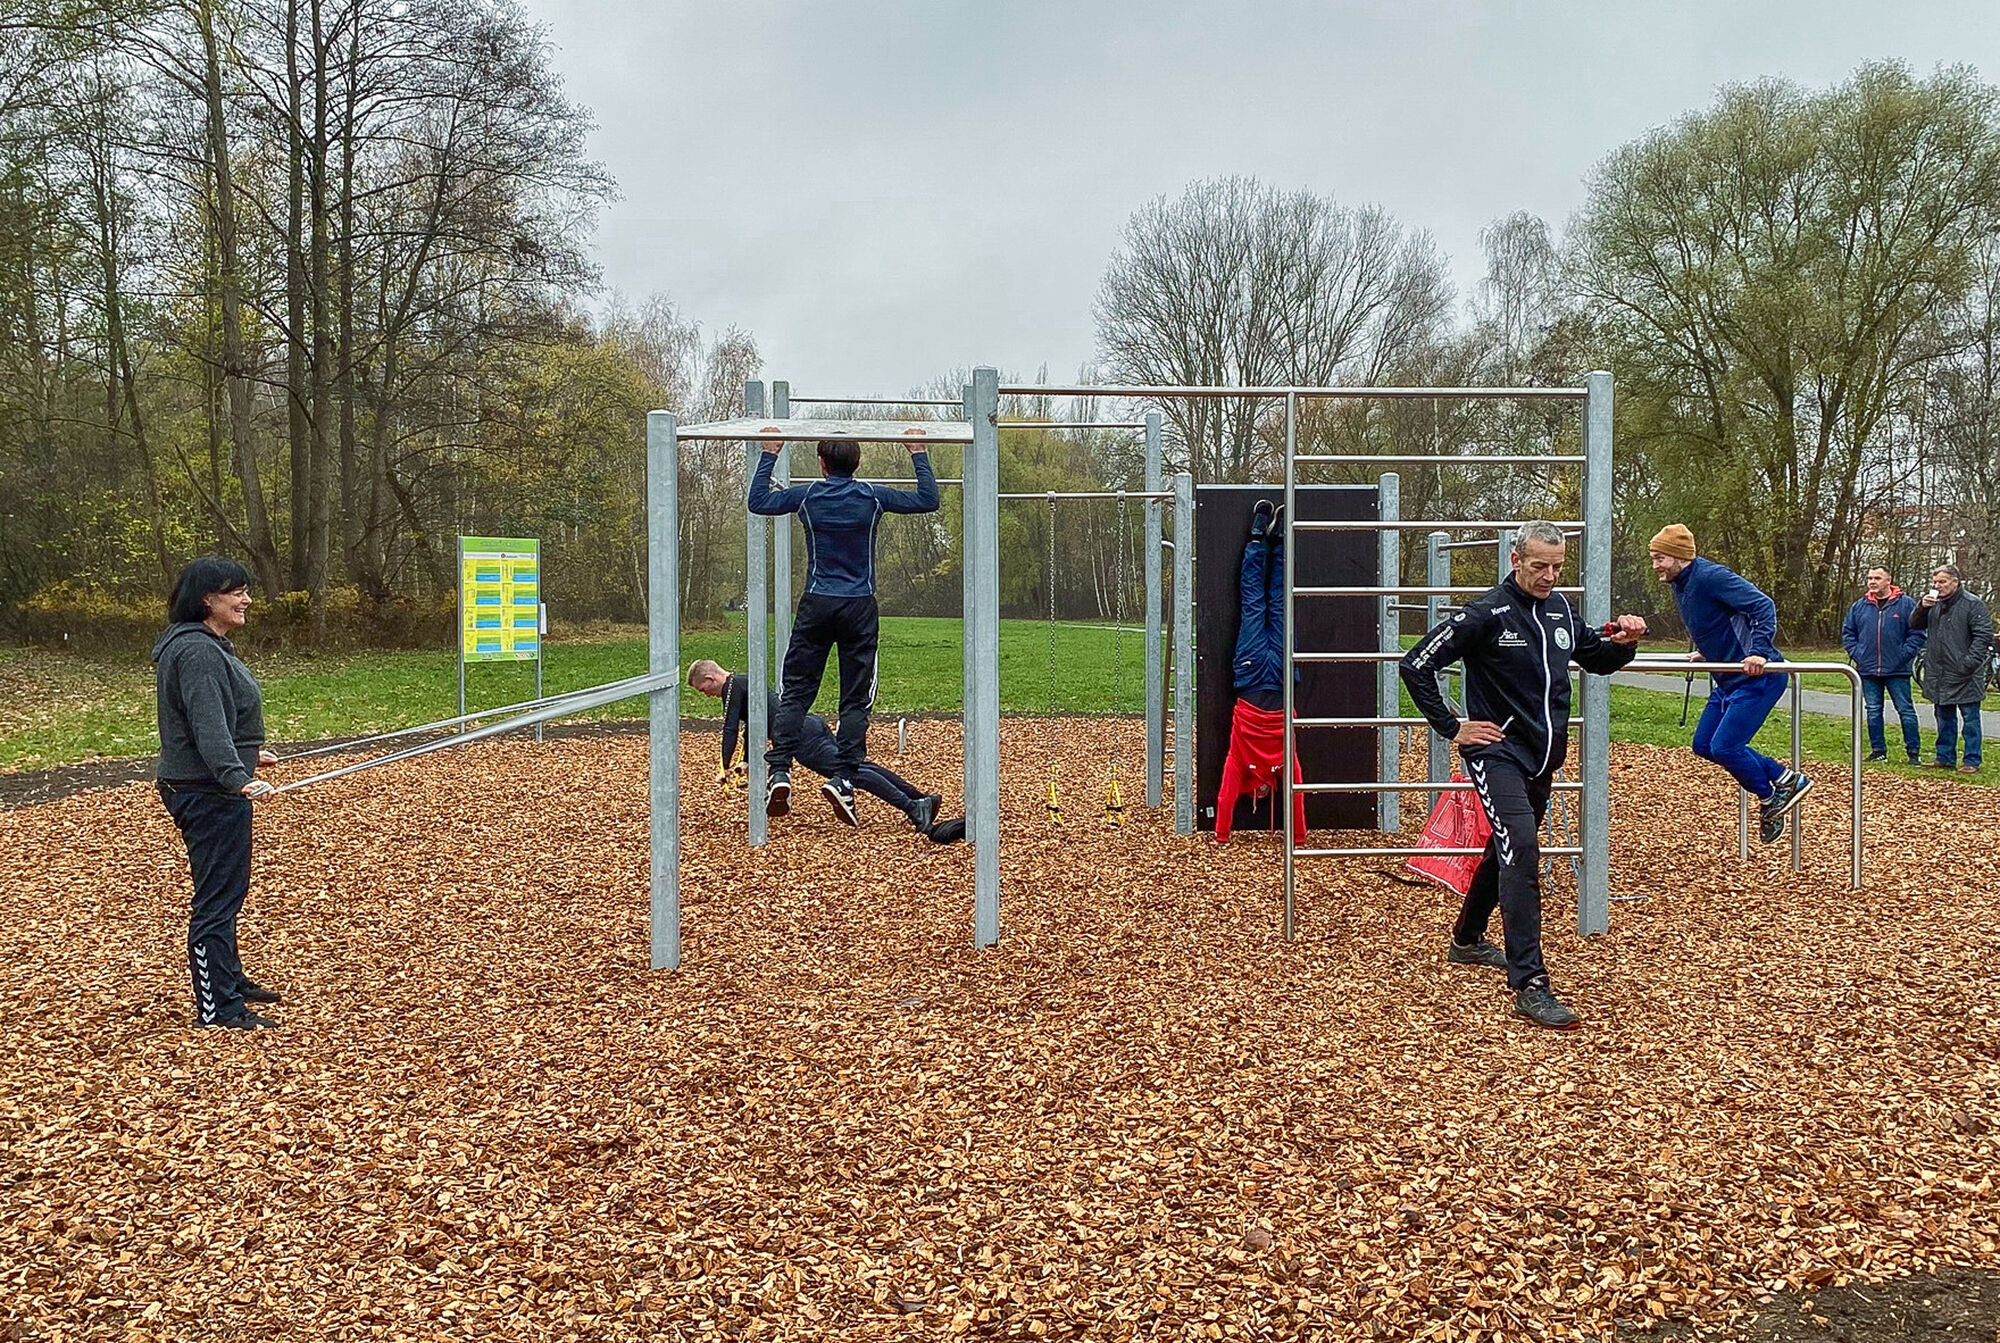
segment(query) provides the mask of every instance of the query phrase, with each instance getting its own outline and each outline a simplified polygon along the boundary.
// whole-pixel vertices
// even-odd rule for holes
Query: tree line
[[[438,639],[449,617],[458,533],[541,536],[551,606],[565,618],[634,620],[644,613],[644,411],[726,419],[761,364],[751,333],[704,326],[663,298],[605,298],[586,247],[615,183],[584,151],[589,120],[551,73],[546,38],[509,0],[9,0],[0,13],[0,620],[31,636],[154,618],[169,574],[189,554],[213,548],[245,559],[288,638]],[[1583,208],[1560,229],[1520,212],[1483,231],[1485,277],[1461,297],[1433,240],[1380,209],[1238,178],[1198,182],[1136,210],[1094,296],[1100,352],[1079,377],[1112,382],[1403,385],[1572,384],[1596,366],[1616,374],[1618,580],[1639,609],[1657,609],[1639,553],[1654,527],[1675,519],[1778,597],[1789,628],[1828,633],[1870,562],[1908,577],[1949,558],[1984,576],[1999,562],[2000,127],[1994,90],[1964,68],[1919,75],[1885,62],[1821,91],[1770,80],[1738,87],[1596,164]],[[1576,515],[1576,474],[1450,462],[1470,452],[1575,451],[1576,408],[1552,403],[1329,401],[1301,405],[1300,441],[1321,453],[1437,452],[1441,465],[1401,470],[1409,516]],[[1107,618],[1137,610],[1141,509],[1010,504],[1003,514],[1003,602],[1011,613]],[[717,620],[743,593],[742,447],[689,442],[682,453],[683,603],[692,620]],[[1270,403],[1163,401],[1169,464],[1207,482],[1271,480],[1282,470],[1283,418]],[[1004,433],[1003,489],[1138,488],[1143,444],[1133,431],[1106,429]],[[883,534],[882,601],[892,611],[957,613],[957,520],[951,508]],[[1146,408],[1020,399],[1007,418],[1121,421]],[[965,371],[946,370],[911,397],[957,397]],[[1323,468],[1308,479],[1372,481],[1366,466]]]

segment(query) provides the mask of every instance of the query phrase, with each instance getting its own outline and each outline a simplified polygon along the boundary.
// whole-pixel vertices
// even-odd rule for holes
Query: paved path
[[[1612,677],[1615,683],[1636,688],[1678,695],[1686,694],[1686,677],[1651,673],[1619,672]],[[1802,706],[1807,713],[1845,719],[1849,716],[1851,701],[1847,694],[1805,688],[1801,696]],[[1922,731],[1933,736],[1937,728],[1932,706],[1916,697],[1915,708]],[[1700,705],[1706,696],[1709,678],[1705,672],[1695,677],[1693,714],[1699,714]],[[1885,713],[1891,736],[1895,736],[1895,713],[1893,704],[1885,702]],[[1788,713],[1789,691],[1773,711],[1774,718]]]

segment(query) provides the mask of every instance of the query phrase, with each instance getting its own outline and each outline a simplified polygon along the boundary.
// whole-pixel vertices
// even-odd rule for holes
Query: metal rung
[[[1112,499],[1161,500],[1176,498],[1174,491],[1157,491],[1129,490],[1125,491],[1055,491],[1033,492],[1002,492],[996,496],[1001,500],[1093,499],[1100,500]]]
[[[1359,793],[1437,791],[1473,791],[1475,786],[1471,783],[1387,782],[1376,781],[1364,783],[1294,783],[1291,790],[1300,793]],[[1582,792],[1581,782],[1559,782],[1552,785],[1551,792]]]
[[[1483,848],[1410,848],[1387,846],[1374,848],[1293,849],[1292,853],[1295,858],[1343,857],[1380,857],[1403,858],[1439,856],[1479,856],[1487,851]],[[1538,851],[1542,857],[1563,856],[1580,856],[1584,850],[1578,846],[1543,847]]]
[[[1296,717],[1291,721],[1294,727],[1310,728],[1429,727],[1428,720],[1421,717]],[[1580,721],[1572,716],[1567,725],[1569,732],[1581,731]]]
[[[1486,455],[1394,454],[1297,454],[1292,460],[1302,463],[1451,465],[1470,464],[1581,464],[1587,461],[1586,456],[1578,454],[1508,454]]]
[[[1295,531],[1337,532],[1394,530],[1417,531],[1490,530],[1517,530],[1525,524],[1520,521],[1449,521],[1345,520],[1329,521],[1291,520],[1287,529]],[[1559,521],[1551,524],[1566,532],[1579,534],[1585,531],[1585,524],[1573,521]]]

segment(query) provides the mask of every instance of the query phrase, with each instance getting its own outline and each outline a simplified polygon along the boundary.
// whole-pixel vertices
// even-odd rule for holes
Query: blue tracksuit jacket
[[[939,494],[927,451],[910,455],[919,487],[912,493],[847,477],[829,477],[775,491],[770,485],[777,454],[762,453],[748,492],[748,509],[767,516],[797,512],[805,529],[808,558],[806,593],[838,598],[863,598],[875,594],[874,541],[876,528],[885,513],[926,513],[939,508]]]

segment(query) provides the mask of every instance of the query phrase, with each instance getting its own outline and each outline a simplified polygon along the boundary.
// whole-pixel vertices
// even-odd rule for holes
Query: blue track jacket
[[[1774,601],[1753,584],[1720,563],[1697,557],[1671,583],[1678,612],[1704,662],[1740,662],[1753,655],[1772,661],[1783,660],[1775,644],[1777,616]],[[1714,674],[1714,683],[1727,687],[1744,678],[1742,672]]]
[[[1900,589],[1893,589],[1889,601],[1878,603],[1866,593],[1852,605],[1843,622],[1842,642],[1859,674],[1872,677],[1910,676],[1914,658],[1925,642],[1926,632],[1909,627],[1916,602]]]
[[[875,594],[874,547],[875,529],[884,513],[914,514],[936,511],[940,498],[927,451],[910,455],[919,488],[912,493],[845,477],[828,477],[774,491],[771,484],[777,453],[762,453],[747,495],[750,512],[770,516],[797,512],[805,529],[808,563],[806,593],[838,598],[864,598]]]

